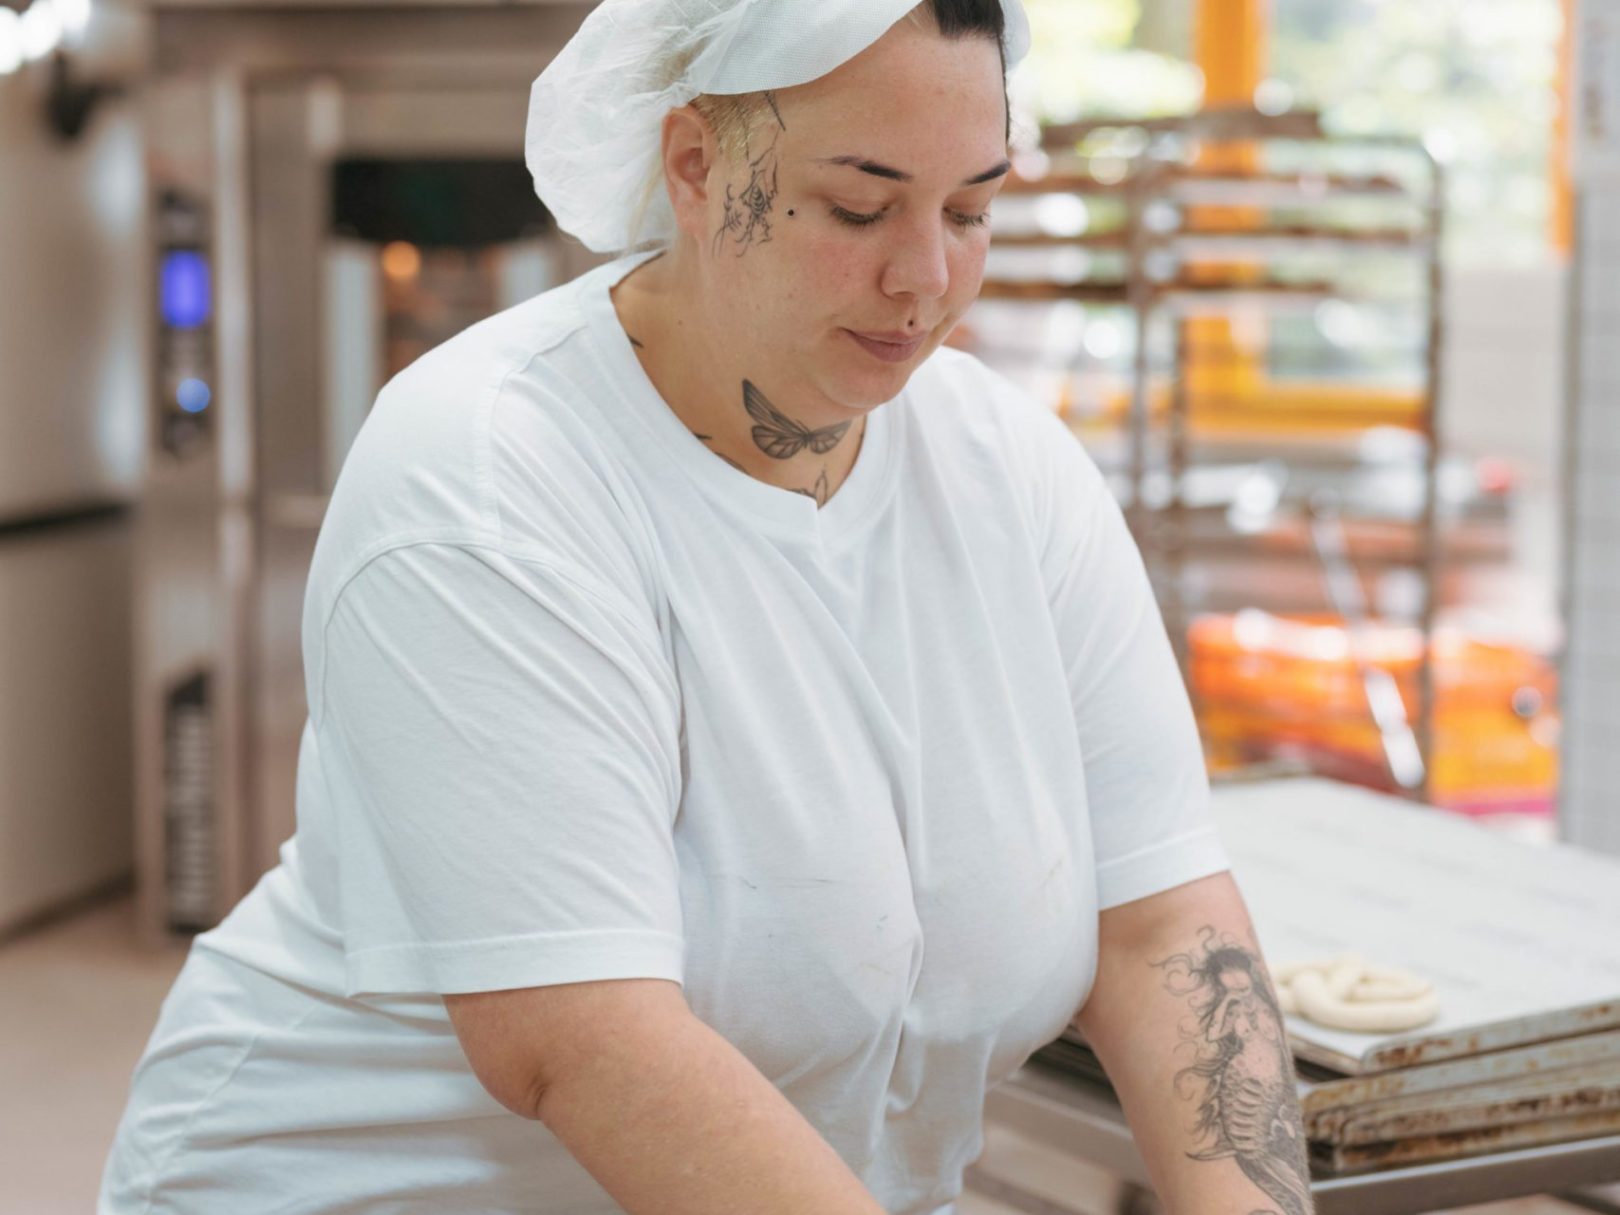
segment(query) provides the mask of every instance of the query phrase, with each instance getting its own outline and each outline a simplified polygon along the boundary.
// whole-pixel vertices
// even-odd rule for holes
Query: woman
[[[1028,40],[1014,0],[790,4],[789,0],[606,0],[535,87],[528,160],[559,222],[598,250],[641,249],[466,331],[389,383],[348,459],[321,532],[302,621],[310,712],[300,758],[297,831],[276,867],[218,929],[198,938],[141,1063],[104,1181],[102,1212],[908,1212],[948,1211],[980,1146],[983,1094],[1076,1015],[1115,1075],[1163,1195],[1191,1211],[1266,1198],[1241,1163],[1191,1136],[1197,1113],[1173,1090],[1180,1015],[1152,964],[1204,924],[1256,955],[1209,816],[1198,738],[1139,560],[1096,468],[1051,415],[943,340],[978,292],[988,209],[1008,170],[1004,70]],[[1303,1187],[1293,1092],[1267,1091],[1288,1168]]]

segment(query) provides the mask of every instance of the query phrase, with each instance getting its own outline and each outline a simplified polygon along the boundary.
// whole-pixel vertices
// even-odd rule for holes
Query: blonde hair
[[[770,111],[770,102],[765,92],[733,95],[699,95],[690,103],[715,133],[721,155],[734,165],[747,161],[749,139],[762,116]],[[629,230],[633,235],[632,249],[643,248],[654,242],[641,239],[649,212],[665,186],[664,169],[660,157],[642,185],[632,206]]]
[[[700,95],[690,103],[714,131],[722,155],[735,164],[747,160],[750,139],[755,129],[773,109],[773,103],[766,91],[731,95]],[[903,19],[922,29],[938,32],[939,25],[931,4],[924,0],[906,13]]]
[[[721,154],[733,163],[740,163],[748,158],[749,143],[754,130],[770,111],[770,100],[764,91],[732,95],[699,95],[691,104],[714,131]]]

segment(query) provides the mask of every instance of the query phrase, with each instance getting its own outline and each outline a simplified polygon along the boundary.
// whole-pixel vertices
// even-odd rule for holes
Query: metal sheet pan
[[[1311,1165],[1317,1171],[1339,1175],[1413,1164],[1432,1164],[1503,1151],[1610,1136],[1620,1132],[1620,1108],[1551,1119],[1359,1145],[1311,1144]]]
[[[1323,1115],[1390,1098],[1433,1093],[1484,1082],[1504,1082],[1540,1072],[1602,1067],[1620,1063],[1620,1030],[1510,1049],[1478,1057],[1314,1084],[1301,1096],[1306,1121]]]
[[[1620,922],[1620,860],[1562,845],[1532,845],[1502,836],[1458,816],[1359,788],[1313,778],[1221,786],[1213,793],[1216,818],[1268,964],[1353,953],[1421,975],[1435,984],[1442,1004],[1439,1019],[1420,1029],[1398,1034],[1358,1033],[1327,1028],[1293,1015],[1286,1021],[1295,1056],[1352,1075],[1366,1075],[1620,1028],[1620,935],[1605,929]]]
[[[1482,1084],[1443,1092],[1414,1094],[1358,1107],[1307,1122],[1309,1138],[1345,1144],[1362,1144],[1494,1128],[1620,1109],[1620,1063],[1596,1069],[1585,1068],[1520,1077],[1512,1081]]]
[[[1600,1136],[1517,1147],[1488,1145],[1480,1151],[1425,1163],[1416,1161],[1363,1164],[1347,1172],[1323,1150],[1313,1162],[1313,1199],[1318,1215],[1408,1215],[1535,1194],[1566,1191],[1573,1187],[1620,1181],[1620,1132]],[[1148,1175],[1115,1097],[1106,1087],[1055,1070],[1034,1059],[1013,1078],[989,1092],[986,1119],[1144,1186]]]

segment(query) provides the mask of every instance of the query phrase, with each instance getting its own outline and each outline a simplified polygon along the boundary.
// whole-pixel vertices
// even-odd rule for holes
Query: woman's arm
[[[1223,872],[1101,912],[1098,972],[1093,989],[1076,1022],[1109,1074],[1159,1197],[1175,1215],[1247,1213],[1312,1215],[1308,1164],[1294,1069],[1280,1010],[1243,901],[1230,873]]]
[[[495,1098],[518,1114],[542,1122],[629,1215],[884,1215],[880,1205],[822,1136],[745,1056],[690,1011],[677,983],[654,980],[623,980],[446,996],[445,1007],[476,1075]]]

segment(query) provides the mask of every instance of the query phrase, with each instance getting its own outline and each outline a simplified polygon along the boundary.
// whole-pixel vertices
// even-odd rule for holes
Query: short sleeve
[[[1060,420],[1042,408],[1046,429],[1038,475],[1049,480],[1038,488],[1037,525],[1043,530],[1041,562],[1079,735],[1096,864],[1100,910],[1146,897],[1230,867],[1211,815],[1205,760],[1190,702],[1142,561],[1119,507],[1091,457]]]
[[[469,992],[618,978],[682,979],[683,944],[672,828],[680,797],[679,690],[649,614],[583,574],[490,547],[432,543],[401,546],[369,561],[341,590],[324,629],[319,695],[312,707],[329,829],[335,839],[348,994]]]

